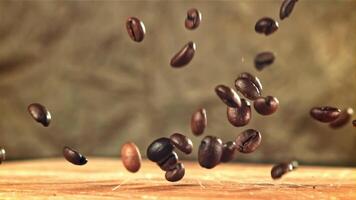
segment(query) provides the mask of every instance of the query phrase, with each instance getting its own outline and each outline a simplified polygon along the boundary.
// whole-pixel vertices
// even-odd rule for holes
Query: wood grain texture
[[[86,166],[75,166],[62,159],[53,159],[12,162],[7,162],[0,166],[0,199],[111,199],[250,199],[302,199],[356,199],[356,168],[348,168],[310,167],[302,166],[297,170],[286,175],[280,180],[275,181],[270,178],[271,165],[236,164],[223,164],[211,170],[202,169],[197,163],[185,161],[186,175],[182,181],[175,183],[167,182],[164,178],[164,173],[153,163],[145,161],[140,171],[136,174],[132,174],[126,171],[119,160],[97,158],[89,160]]]

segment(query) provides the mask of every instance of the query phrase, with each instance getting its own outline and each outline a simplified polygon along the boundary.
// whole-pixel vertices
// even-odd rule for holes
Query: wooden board
[[[0,165],[0,199],[88,199],[240,199],[268,199],[285,200],[296,199],[300,200],[307,199],[356,199],[356,168],[336,168],[300,166],[297,170],[286,175],[280,180],[275,181],[270,178],[271,165],[231,164],[223,164],[211,170],[203,169],[194,162],[184,162],[186,167],[186,175],[182,181],[175,183],[167,182],[164,178],[164,173],[153,163],[145,161],[139,173],[133,174],[126,171],[119,160],[111,159],[91,158],[86,166],[75,166],[62,159],[35,160],[18,162],[6,162]]]

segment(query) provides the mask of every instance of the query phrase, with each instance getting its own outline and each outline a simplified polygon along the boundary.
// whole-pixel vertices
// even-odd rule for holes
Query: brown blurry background
[[[63,145],[69,145],[88,156],[118,156],[121,145],[128,140],[138,144],[144,156],[149,143],[158,137],[167,136],[174,132],[183,132],[193,139],[195,150],[191,156],[179,156],[195,160],[200,138],[193,136],[190,131],[190,116],[198,107],[206,107],[208,116],[208,126],[205,134],[218,135],[225,141],[234,139],[243,129],[254,128],[261,131],[263,138],[262,145],[256,152],[246,155],[238,154],[238,161],[275,162],[287,159],[297,159],[303,163],[312,164],[356,165],[356,129],[350,124],[338,130],[332,130],[327,125],[312,120],[308,113],[312,106],[330,105],[344,108],[350,106],[356,109],[356,34],[356,1],[337,0],[299,0],[290,18],[281,21],[278,17],[281,0],[238,0],[232,1],[102,1],[30,1],[0,1],[0,146],[6,148],[8,159],[22,159],[42,157],[60,156]],[[243,71],[251,72],[260,78],[264,87],[264,94],[278,97],[281,106],[276,114],[268,117],[260,116],[253,111],[253,119],[247,127],[235,128],[226,120],[226,108],[213,91],[218,83],[232,86],[237,75]],[[169,66],[170,58],[186,43],[191,40],[197,43],[197,52],[192,62],[186,68],[174,69]],[[33,121],[27,111],[27,104],[39,102],[47,106],[51,112],[53,121],[48,129]],[[129,37],[125,28],[125,22],[128,16],[135,16],[144,21],[147,33],[142,43],[135,43]],[[255,21],[264,16],[270,16],[280,21],[280,30],[268,37],[254,33]],[[277,57],[275,63],[261,72],[254,70],[253,61],[255,53],[267,50],[274,51]],[[184,29],[186,10],[194,6],[202,12],[203,20],[200,27],[195,32]]]

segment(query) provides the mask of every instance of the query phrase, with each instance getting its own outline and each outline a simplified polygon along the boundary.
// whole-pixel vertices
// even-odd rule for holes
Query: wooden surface
[[[186,167],[186,175],[182,181],[175,183],[167,182],[164,178],[164,173],[154,164],[150,162],[144,162],[140,171],[135,174],[131,174],[125,170],[119,160],[109,159],[89,158],[88,164],[84,166],[74,166],[62,159],[54,159],[13,162],[6,162],[0,165],[0,199],[79,199],[202,199],[269,199],[281,199],[285,200],[294,199],[356,199],[356,168],[342,168],[310,167],[302,166],[297,170],[286,175],[280,180],[275,181],[270,178],[271,165],[223,164],[211,170],[202,169],[194,162],[184,162]]]

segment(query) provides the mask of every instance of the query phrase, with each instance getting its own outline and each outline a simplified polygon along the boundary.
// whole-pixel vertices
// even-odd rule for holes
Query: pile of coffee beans
[[[298,164],[299,165],[297,161],[293,161],[289,162],[285,162],[274,165],[271,170],[271,177],[274,179],[279,179],[284,175],[287,173],[292,171],[298,168]]]

